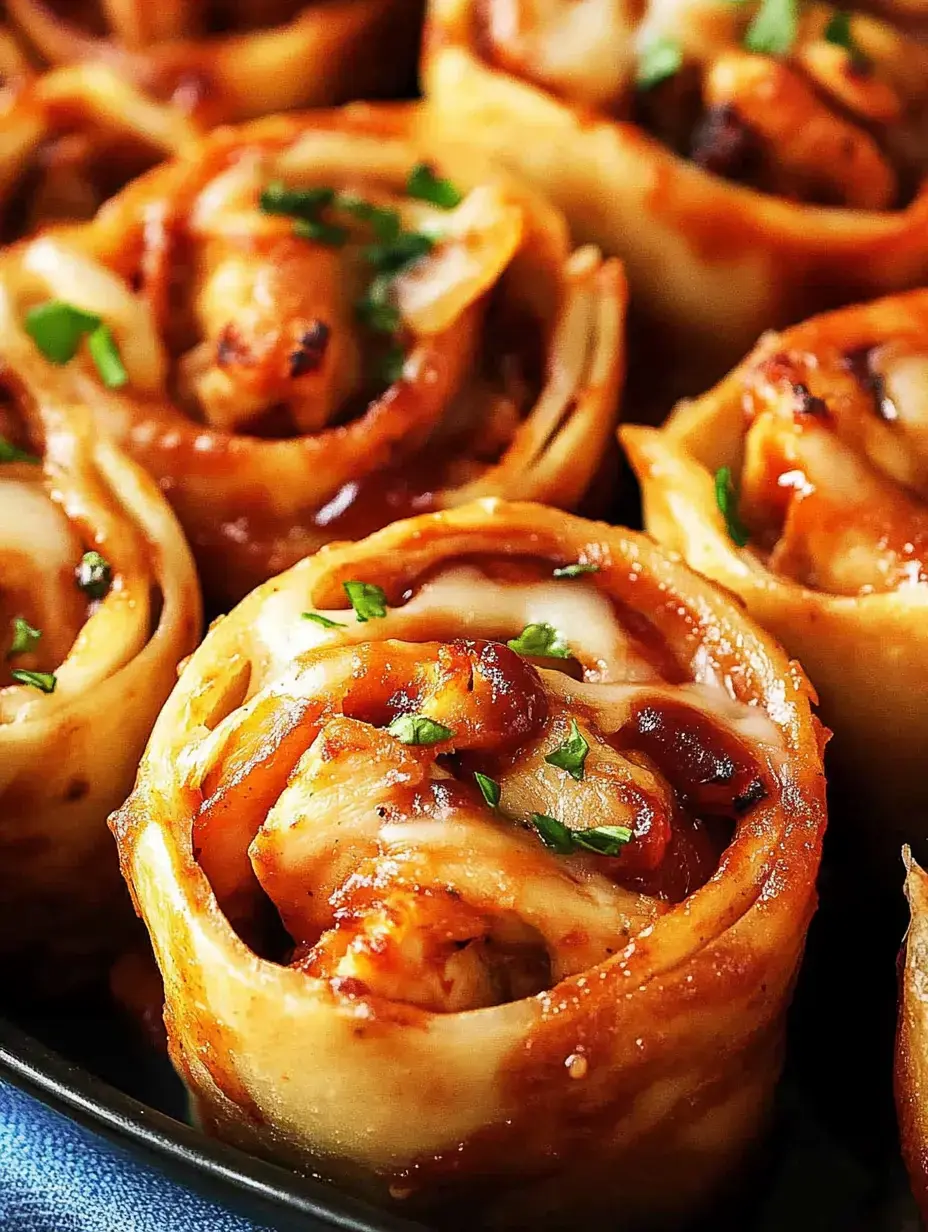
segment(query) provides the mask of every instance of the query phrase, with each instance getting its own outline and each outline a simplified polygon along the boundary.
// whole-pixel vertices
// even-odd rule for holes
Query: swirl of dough
[[[195,647],[200,631],[200,599],[192,559],[177,523],[153,482],[107,438],[97,434],[86,406],[36,400],[10,385],[5,374],[0,422],[0,963],[17,972],[19,989],[56,995],[95,973],[121,942],[130,917],[119,882],[118,866],[105,818],[127,795],[156,715],[173,685],[179,661]]]
[[[833,729],[832,785],[842,799],[842,813],[862,831],[871,850],[883,849],[894,877],[901,841],[910,841],[921,859],[928,853],[928,795],[922,768],[928,729],[928,662],[924,632],[928,587],[928,292],[916,291],[823,315],[781,333],[766,333],[751,354],[714,389],[675,410],[663,430],[623,428],[623,440],[642,484],[647,528],[666,546],[681,552],[690,565],[740,595],[752,616],[799,658],[821,696],[823,720]]]
[[[259,1152],[343,1179],[415,1212],[462,1201],[484,1227],[617,1209],[634,1216],[684,1210],[714,1190],[758,1132],[778,1077],[783,1019],[811,912],[824,816],[820,737],[803,677],[729,599],[639,536],[536,505],[486,501],[397,523],[359,543],[328,546],[257,590],[212,628],[159,718],[132,797],[112,820],[126,877],[151,936],[165,983],[170,1052],[207,1130]]]
[[[572,252],[563,218],[539,197],[468,152],[445,145],[439,158],[417,138],[418,110],[357,107],[343,113],[271,120],[220,132],[195,154],[144,176],[104,208],[93,223],[16,248],[5,257],[0,284],[7,306],[0,323],[7,360],[27,384],[56,382],[91,403],[100,422],[159,480],[188,534],[208,593],[231,600],[331,539],[361,536],[403,514],[494,495],[574,506],[598,472],[612,432],[623,371],[625,288],[621,267],[587,246]],[[112,332],[126,375],[117,387],[106,386],[87,347],[63,365],[49,361],[29,333],[30,312],[43,304],[63,302],[98,317]]]
[[[581,237],[626,261],[635,302],[653,338],[642,350],[641,395],[665,409],[664,395],[697,393],[739,359],[760,333],[860,298],[919,286],[928,273],[928,47],[887,19],[810,2],[788,5],[701,0],[433,0],[427,23],[423,71],[425,92],[445,128],[479,144],[548,194]]]

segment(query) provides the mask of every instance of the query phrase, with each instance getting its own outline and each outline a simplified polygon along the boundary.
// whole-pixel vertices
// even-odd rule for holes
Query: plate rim
[[[215,1202],[228,1204],[245,1200],[259,1205],[247,1213],[254,1218],[262,1219],[261,1208],[278,1218],[283,1211],[344,1232],[424,1232],[423,1225],[379,1209],[313,1176],[304,1176],[215,1139],[138,1100],[51,1049],[6,1018],[0,1017],[0,1079],[6,1080],[60,1114],[109,1140]],[[296,1222],[293,1227],[311,1227],[304,1222]]]

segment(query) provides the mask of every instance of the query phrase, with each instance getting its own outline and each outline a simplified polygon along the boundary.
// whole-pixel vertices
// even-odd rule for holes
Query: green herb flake
[[[847,10],[837,10],[833,14],[826,26],[823,37],[827,42],[842,48],[847,52],[853,69],[858,72],[868,72],[871,67],[871,61],[867,54],[861,50],[855,41],[851,30],[852,14]]]
[[[388,275],[378,275],[371,282],[365,296],[356,306],[357,313],[365,325],[373,331],[388,334],[396,333],[400,329],[401,319],[399,311],[390,301],[392,278]]]
[[[622,849],[635,836],[629,828],[621,826],[604,826],[578,830],[571,829],[553,817],[536,813],[531,816],[531,822],[545,846],[559,854],[566,855],[584,851],[606,856],[618,856]]]
[[[366,246],[362,252],[364,259],[382,273],[397,274],[429,253],[435,245],[435,239],[431,236],[418,232],[403,232],[390,243],[382,243]]]
[[[112,581],[112,569],[110,564],[98,551],[92,550],[85,553],[75,571],[75,576],[78,587],[91,599],[96,600],[103,599],[109,591]]]
[[[42,635],[41,630],[34,628],[23,617],[17,616],[13,618],[13,639],[7,656],[8,658],[27,653],[34,649]]]
[[[396,717],[388,726],[386,730],[402,744],[413,746],[429,746],[452,739],[455,733],[445,726],[423,715],[402,714]]]
[[[722,467],[715,474],[715,491],[717,505],[725,520],[728,533],[732,541],[739,547],[743,547],[748,543],[750,536],[748,531],[738,516],[737,503],[730,467]]]
[[[358,622],[365,622],[371,619],[385,617],[387,613],[387,605],[385,592],[381,587],[361,581],[352,580],[343,583],[343,588],[356,614]]]
[[[745,35],[744,46],[752,52],[777,57],[786,56],[791,50],[798,34],[798,0],[763,0]]]
[[[637,64],[636,85],[639,90],[649,90],[675,75],[683,65],[683,53],[681,45],[675,40],[666,37],[658,39],[643,49]]]
[[[488,776],[479,772],[474,772],[474,777],[485,801],[492,809],[498,808],[501,796],[501,789],[500,784]]]
[[[289,189],[280,181],[273,181],[263,190],[259,198],[259,206],[262,212],[304,219],[314,219],[319,210],[331,204],[335,199],[335,190],[328,187],[318,187],[306,189]]]
[[[507,642],[508,647],[521,655],[533,657],[566,658],[571,657],[571,652],[559,632],[546,622],[528,624],[518,637]]]
[[[409,197],[425,201],[446,210],[456,207],[463,200],[462,196],[451,182],[447,179],[437,176],[429,164],[422,161],[414,167],[407,180],[406,192]]]
[[[552,576],[556,579],[570,579],[589,574],[593,574],[600,571],[600,566],[596,564],[580,563],[574,563],[562,567],[554,568]]]
[[[581,733],[575,720],[571,720],[570,731],[568,739],[544,758],[545,762],[565,771],[578,782],[584,778],[584,764],[590,749],[589,744]]]
[[[567,855],[574,851],[574,844],[571,830],[558,820],[545,814],[533,813],[531,817],[531,822],[545,846],[559,854]]]
[[[66,364],[73,358],[83,337],[95,330],[101,325],[100,317],[62,301],[55,300],[38,305],[27,312],[25,319],[25,329],[45,358],[58,365]]]
[[[406,358],[405,350],[398,343],[388,349],[381,361],[379,367],[380,375],[387,385],[391,385],[402,379]]]
[[[302,619],[313,622],[326,629],[345,627],[344,623],[336,621],[315,612],[306,611],[302,613]]]
[[[19,448],[0,435],[0,463],[25,463],[38,466],[42,461],[38,457]]]
[[[55,674],[21,669],[14,669],[11,673],[12,678],[17,683],[33,687],[48,695],[54,692],[57,682]]]
[[[335,201],[335,208],[354,217],[360,221],[369,224],[377,239],[382,243],[389,244],[396,240],[401,233],[402,227],[400,215],[396,210],[377,206],[362,198],[347,194],[339,194]]]
[[[633,839],[633,831],[627,827],[619,826],[603,826],[582,830],[571,831],[574,844],[581,848],[601,855],[616,856],[620,854],[623,847]]]
[[[300,218],[293,223],[293,234],[301,238],[330,247],[342,247],[348,239],[348,231],[343,227],[328,223],[320,219],[312,219]]]
[[[90,334],[88,341],[90,352],[103,384],[108,388],[120,388],[128,382],[128,374],[122,360],[115,340],[109,327],[101,322]]]

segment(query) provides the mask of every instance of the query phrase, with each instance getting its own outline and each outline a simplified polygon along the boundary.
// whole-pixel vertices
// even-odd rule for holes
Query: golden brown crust
[[[394,524],[360,544],[332,545],[259,589],[215,626],[189,665],[159,721],[129,803],[113,819],[124,871],[148,927],[165,981],[172,1056],[208,1129],[248,1148],[337,1176],[411,1212],[445,1203],[471,1205],[482,1227],[558,1222],[621,1208],[631,1221],[676,1214],[705,1199],[749,1149],[765,1116],[781,1063],[783,1016],[815,902],[815,877],[825,819],[819,733],[809,708],[808,686],[776,647],[721,593],[663,555],[644,537],[535,506],[489,501]],[[566,637],[590,682],[573,686],[568,676],[541,672],[545,690],[582,690],[591,705],[600,679],[620,681],[627,670],[645,672],[639,689],[659,687],[633,654],[616,677],[595,649],[604,596],[616,604],[624,628],[650,628],[682,675],[676,679],[731,680],[735,699],[720,686],[711,696],[760,723],[769,794],[753,793],[717,871],[682,903],[656,905],[647,894],[608,887],[594,864],[584,874],[589,892],[617,895],[632,922],[630,944],[596,966],[581,967],[538,994],[463,1013],[435,1012],[355,977],[328,978],[328,950],[297,954],[289,966],[259,956],[231,928],[217,894],[253,937],[210,818],[226,798],[229,814],[249,827],[271,810],[252,849],[254,870],[279,905],[282,882],[270,879],[265,861],[287,768],[312,739],[314,712],[341,654],[360,662],[387,650],[392,672],[405,671],[404,640],[420,644],[417,662],[427,664],[435,637],[505,638],[484,579],[503,578],[505,595],[527,568],[545,583],[534,617],[555,603]],[[522,914],[532,869],[556,859],[501,816],[497,822],[477,810],[478,796],[451,806],[443,834],[467,823],[474,852],[486,841],[502,845],[500,860],[470,859],[472,876],[455,911],[478,902],[476,886],[498,870],[500,904],[511,876]],[[383,587],[393,607],[379,620],[353,625],[340,585],[359,578]],[[351,675],[352,715],[380,705],[368,692],[380,678],[358,667]],[[288,800],[317,756],[322,767],[341,754],[315,744],[289,779]],[[551,568],[580,561],[599,566],[592,578],[551,582]],[[341,812],[345,826],[368,789],[356,783]],[[323,629],[299,616],[321,607],[340,627]],[[569,882],[552,883],[545,900],[550,921]],[[497,667],[500,685],[516,668],[504,646]],[[461,601],[428,591],[428,584],[453,586]],[[480,683],[462,697],[468,706],[482,704]],[[395,752],[429,763],[431,749]],[[505,720],[494,739],[512,739],[516,728]],[[504,804],[514,788],[499,768]],[[476,561],[477,574],[453,575],[454,570]],[[386,826],[380,841],[402,843]]]
[[[901,69],[914,138],[900,141],[921,167],[910,190],[896,197],[890,171],[885,202],[871,199],[886,168],[869,143],[870,118],[854,133],[842,132],[845,100],[812,122],[819,84],[796,100],[778,80],[788,69],[767,57],[731,54],[723,82],[720,63],[709,118],[730,115],[729,91],[756,125],[768,125],[775,152],[768,192],[724,178],[684,158],[629,117],[636,106],[663,107],[662,98],[634,93],[635,56],[646,41],[629,6],[610,6],[611,69],[617,76],[620,101],[575,102],[490,59],[477,33],[483,8],[466,0],[434,0],[427,20],[423,73],[426,92],[440,121],[482,145],[549,194],[581,237],[626,261],[635,299],[652,338],[643,366],[649,390],[668,385],[667,367],[677,393],[694,393],[739,358],[764,328],[784,326],[804,316],[860,298],[918,285],[928,273],[928,201],[924,178],[924,70],[908,79],[905,63],[916,64],[924,49],[913,43],[903,55],[901,35],[860,17],[876,53],[890,55]],[[656,4],[648,27],[679,42],[698,61],[722,27],[725,38],[740,40],[751,9],[697,3],[683,13],[678,29]],[[566,10],[565,22],[586,8],[593,25],[604,8],[591,2],[584,6],[508,5],[513,14]],[[716,126],[714,154],[703,159],[710,168],[735,157],[733,136]],[[689,79],[686,68],[657,91],[678,89],[685,109]],[[820,40],[828,65],[818,66],[830,82],[831,56],[847,54]],[[825,8],[810,6],[803,22],[826,23]],[[756,66],[765,79],[750,85],[739,80]],[[882,167],[857,175],[872,156]],[[851,145],[860,145],[860,162],[846,155]],[[887,105],[868,97],[862,111]],[[859,208],[854,208],[855,183],[860,192]]]
[[[894,1077],[902,1150],[913,1191],[923,1216],[928,1212],[928,1061],[928,1016],[926,1012],[926,954],[928,915],[928,876],[912,857],[909,848],[904,848],[903,855],[907,869],[905,885],[911,916],[909,927],[900,956],[900,994]]]
[[[7,10],[41,57],[52,64],[100,64],[207,127],[300,107],[333,105],[357,97],[379,97],[406,89],[413,77],[422,11],[420,0],[332,0],[320,3],[232,4],[220,29],[207,30],[206,6],[197,0],[152,5],[146,0],[131,0],[124,5],[91,4],[63,15],[55,0],[11,0]]]
[[[129,385],[113,393],[79,360],[56,370],[18,333],[16,362],[27,381],[75,386],[166,491],[191,541],[208,591],[227,602],[332,538],[362,535],[402,514],[494,494],[575,506],[597,472],[614,423],[624,366],[625,283],[620,266],[587,248],[571,253],[564,221],[542,199],[461,147],[431,143],[417,108],[359,106],[340,112],[268,120],[217,132],[190,160],[178,160],[142,177],[106,206],[92,224],[10,253],[4,274],[19,313],[41,296],[78,301],[111,322],[129,369]],[[432,253],[395,280],[402,371],[377,378],[391,341],[355,315],[355,303],[365,292],[364,235],[338,250],[293,235],[293,219],[257,209],[258,192],[275,179],[357,192],[403,214],[406,231],[432,227],[440,236]],[[407,176],[422,161],[450,179],[465,198],[456,209],[442,210],[406,196]]]
[[[91,975],[99,975],[125,935],[129,916],[105,822],[130,788],[156,713],[173,684],[179,660],[193,648],[200,633],[200,600],[193,564],[179,528],[152,481],[107,439],[97,437],[87,408],[50,401],[28,405],[26,431],[16,435],[42,462],[0,463],[0,498],[5,508],[0,535],[0,640],[4,655],[0,684],[0,956],[6,972],[15,972],[18,993],[62,994]],[[84,550],[105,552],[113,578],[103,598],[87,600],[74,576]],[[18,652],[8,633],[15,617],[26,619],[40,634],[36,646]],[[52,673],[53,691],[44,693],[13,673],[22,670]],[[22,420],[4,406],[3,430]]]
[[[0,236],[6,243],[47,224],[90,218],[103,202],[136,175],[163,159],[191,148],[200,134],[197,126],[181,112],[150,99],[103,65],[77,65],[42,73],[33,69],[8,29],[0,28],[0,112],[3,118],[3,137],[0,143]]]

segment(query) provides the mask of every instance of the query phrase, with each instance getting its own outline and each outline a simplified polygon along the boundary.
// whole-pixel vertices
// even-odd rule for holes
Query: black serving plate
[[[392,1217],[338,1191],[315,1178],[302,1176],[205,1137],[184,1120],[184,1091],[166,1060],[147,1048],[139,1064],[140,1045],[131,1032],[125,1032],[117,1015],[106,1013],[103,997],[97,1004],[85,1000],[67,1015],[30,1022],[35,1034],[0,1018],[0,1075],[59,1112],[113,1141],[140,1161],[155,1166],[181,1184],[265,1226],[285,1232],[332,1229],[348,1232],[424,1232],[418,1224]],[[48,1036],[63,1035],[62,1043],[71,1055],[82,1055],[83,1064],[54,1051],[36,1038],[38,1033]],[[132,1091],[148,1087],[152,1097],[145,1102]],[[119,1087],[99,1075],[108,1071],[121,1081]]]
[[[808,949],[791,1013],[786,1071],[780,1089],[774,1125],[748,1181],[700,1226],[700,1232],[920,1232],[921,1226],[900,1159],[892,1100],[892,1055],[895,991],[895,953],[904,928],[901,894],[869,893],[865,869],[847,866],[831,837],[819,890],[823,901],[810,931]],[[358,1232],[426,1232],[421,1225],[378,1211],[313,1177],[301,1175],[208,1139],[187,1123],[184,1090],[165,1057],[148,1045],[100,990],[51,1013],[12,1011],[0,1023],[0,1075],[185,1185],[260,1224],[282,1231],[335,1228]]]

